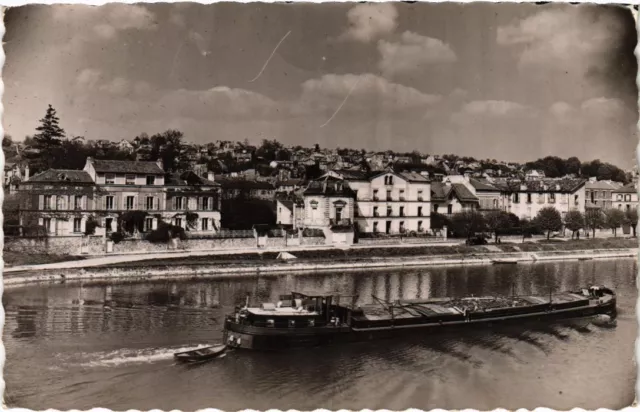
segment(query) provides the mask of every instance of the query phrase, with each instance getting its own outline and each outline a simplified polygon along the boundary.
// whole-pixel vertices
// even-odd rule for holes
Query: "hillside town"
[[[508,234],[528,235],[538,232],[552,236],[569,229],[572,236],[596,236],[596,232],[634,234],[637,223],[637,173],[633,170],[625,172],[612,165],[595,161],[583,163],[573,157],[566,160],[550,157],[523,164],[450,155],[384,152],[350,149],[310,147],[285,147],[276,140],[264,140],[259,147],[245,142],[217,141],[199,145],[186,142],[178,131],[120,141],[92,140],[65,137],[54,109],[50,106],[37,135],[17,144],[5,136],[5,235],[23,237],[99,237],[114,242],[129,238],[163,242],[194,237],[255,236],[258,231],[276,236],[302,236],[302,232],[320,234],[327,244],[352,244],[366,238],[470,238],[478,233]]]

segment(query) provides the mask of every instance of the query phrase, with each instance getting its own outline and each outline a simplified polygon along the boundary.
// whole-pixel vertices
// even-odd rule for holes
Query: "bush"
[[[92,235],[95,234],[95,229],[100,226],[98,222],[92,217],[90,217],[87,221],[85,226],[85,230],[84,234],[88,236],[88,235]]]
[[[124,240],[125,236],[123,233],[119,232],[112,232],[109,237],[111,241],[112,241],[116,244]]]
[[[148,241],[152,243],[168,243],[172,239],[178,238],[182,240],[188,239],[184,228],[177,226],[161,222],[157,229],[154,230],[147,234],[145,238]]]

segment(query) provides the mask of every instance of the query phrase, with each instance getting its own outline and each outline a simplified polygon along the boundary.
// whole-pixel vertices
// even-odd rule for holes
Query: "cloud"
[[[495,118],[497,117],[531,115],[532,113],[532,109],[524,105],[515,102],[500,100],[485,100],[483,101],[473,101],[465,104],[459,112],[453,115],[456,116],[481,116],[486,118],[490,117]]]
[[[258,93],[242,89],[220,86],[205,90],[192,90],[180,89],[166,93],[158,100],[157,105],[165,115],[199,119],[225,118],[223,119],[237,118],[249,120],[261,118],[277,116],[284,113],[281,105],[268,97]]]
[[[342,110],[366,112],[374,115],[378,113],[403,112],[411,110],[423,110],[441,100],[441,95],[425,94],[417,89],[390,82],[384,78],[371,74],[363,74],[359,75],[349,74],[343,75],[329,74],[316,79],[307,80],[302,85],[299,109],[315,111],[320,110],[335,110],[341,104],[352,89],[353,90]],[[357,87],[353,88],[357,81]]]
[[[398,13],[394,5],[390,3],[382,3],[378,4],[360,4],[350,9],[347,16],[350,25],[340,38],[347,40],[354,40],[364,42],[370,42],[382,36],[392,33],[397,26],[397,21]]]
[[[438,39],[427,37],[406,30],[402,35],[400,41],[396,42],[381,40],[378,43],[378,47],[381,57],[379,67],[385,74],[390,75],[421,70],[430,65],[455,62],[457,59],[456,55],[450,46]]]
[[[95,89],[98,84],[102,79],[102,72],[99,70],[90,68],[86,68],[79,73],[76,78],[76,85],[80,87],[88,90]]]
[[[561,102],[556,102],[550,106],[549,111],[556,119],[564,119],[574,114],[575,108],[571,105],[565,102],[559,101]]]
[[[149,96],[152,92],[152,88],[150,84],[145,81],[132,81],[120,76],[113,78],[109,78],[100,70],[92,68],[85,68],[76,76],[76,86],[82,92],[98,94],[125,96],[133,95],[140,96]]]
[[[516,23],[498,28],[497,33],[497,43],[504,46],[519,46],[519,68],[543,69],[547,68],[561,70],[567,72],[575,71],[584,72],[595,66],[600,67],[607,64],[605,56],[612,50],[619,46],[624,28],[616,16],[606,13],[598,13],[591,8],[580,6],[569,6],[546,10],[533,15]]]

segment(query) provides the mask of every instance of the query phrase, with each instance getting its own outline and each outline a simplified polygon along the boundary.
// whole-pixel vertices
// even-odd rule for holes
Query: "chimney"
[[[160,169],[164,170],[164,166],[162,158],[158,158],[156,162],[156,163]]]
[[[210,171],[208,171],[207,174],[207,180],[211,181],[215,181],[215,176],[214,172]]]
[[[29,166],[28,163],[25,167],[24,174],[23,182],[24,180],[25,182],[29,180],[30,174]]]
[[[93,164],[94,160],[93,157],[88,156],[86,159],[86,163],[89,164]]]

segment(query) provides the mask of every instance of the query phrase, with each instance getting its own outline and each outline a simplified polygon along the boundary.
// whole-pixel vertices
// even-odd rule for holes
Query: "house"
[[[354,219],[360,233],[374,233],[401,234],[414,232],[418,233],[429,231],[430,227],[431,192],[429,179],[421,174],[413,172],[397,172],[389,169],[385,171],[371,172],[348,170],[342,170],[329,172],[324,176],[330,176],[345,181],[356,195],[356,206]]]
[[[251,162],[253,154],[253,153],[254,152],[249,149],[245,148],[241,148],[237,149],[234,149],[233,154],[233,158],[239,163],[246,163]]]
[[[473,188],[473,192],[478,199],[480,212],[488,211],[505,210],[504,195],[503,197],[500,189],[483,179],[470,178],[469,182]]]
[[[593,208],[608,209],[613,208],[614,192],[623,186],[621,183],[608,180],[602,180],[598,181],[594,176],[586,182],[585,189],[585,199],[587,208]]]
[[[295,229],[303,226],[304,222],[304,201],[296,198],[291,199],[277,199],[277,224],[291,226]]]
[[[276,193],[290,193],[295,191],[302,187],[303,179],[285,179],[287,180],[278,181],[276,184]]]
[[[95,208],[95,183],[87,172],[78,170],[49,169],[30,178],[27,178],[19,184],[17,193],[19,204],[19,223],[22,228],[27,229],[38,227],[43,227],[48,236],[81,236],[85,231],[87,222]]]
[[[571,210],[577,210],[584,213],[585,209],[585,179],[575,179],[564,178],[560,179],[535,179],[521,180],[517,179],[507,180],[493,184],[501,189],[504,199],[505,211],[515,214],[520,218],[534,219],[542,208],[553,207],[563,216]]]
[[[355,193],[350,187],[348,182],[333,176],[326,175],[316,180],[311,181],[303,193],[304,205],[304,212],[303,227],[308,228],[322,229],[328,243],[341,244],[352,244],[354,240]]]
[[[615,190],[612,192],[613,198],[612,203],[614,208],[625,211],[638,207],[638,190],[637,183],[630,183],[620,188]]]
[[[150,215],[161,214],[166,208],[164,185],[165,181],[165,173],[162,167],[162,161],[153,162],[133,161],[99,160],[88,157],[84,169],[96,186],[100,188],[100,192],[96,197],[96,209],[102,215],[101,220],[106,231],[109,232],[116,229],[115,225],[122,214],[127,212],[144,211]],[[150,230],[158,224],[158,218],[154,216],[155,222],[151,227],[144,228]]]
[[[122,139],[117,145],[118,149],[119,149],[128,153],[133,153],[134,149],[134,146],[128,141],[124,139]]]
[[[199,176],[193,171],[169,174],[165,180],[166,206],[163,215],[164,220],[192,232],[207,233],[214,233],[220,230],[221,224],[221,185],[214,181],[213,173],[209,172],[206,178]],[[154,230],[156,223],[150,216],[147,225]]]
[[[217,180],[221,186],[223,199],[250,199],[273,200],[275,193],[275,188],[273,184],[267,182],[238,178],[222,178]]]
[[[478,210],[480,206],[479,198],[475,194],[475,189],[471,183],[469,177],[457,175],[451,175],[443,178],[443,182],[431,182],[431,192],[432,212],[449,215],[466,210]]]

